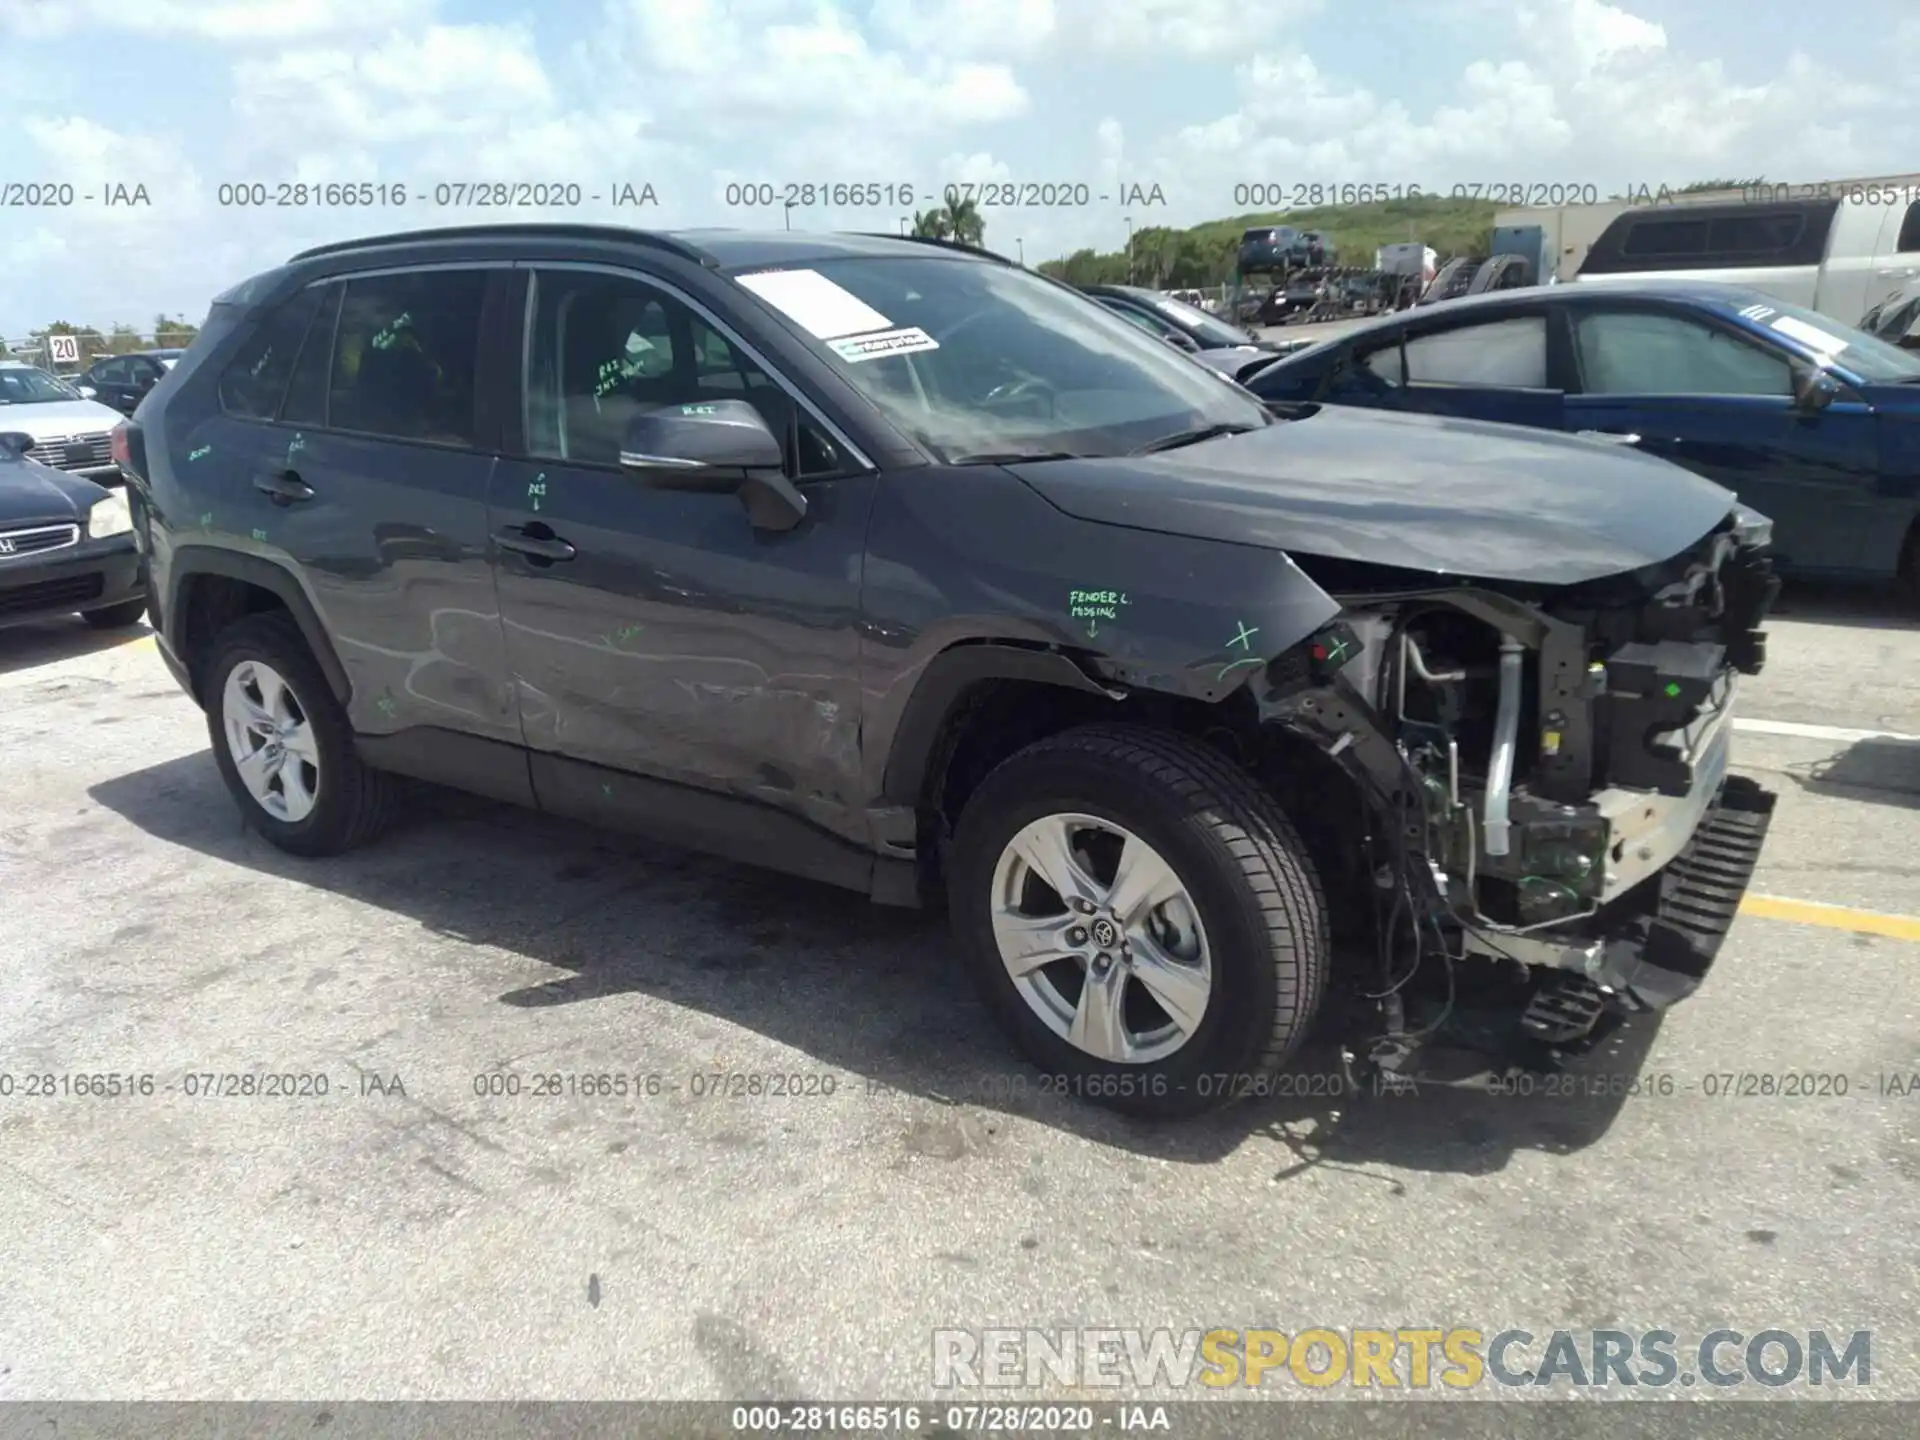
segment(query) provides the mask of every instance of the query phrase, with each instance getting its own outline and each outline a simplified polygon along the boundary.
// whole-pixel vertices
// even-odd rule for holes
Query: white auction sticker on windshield
[[[1781,316],[1771,321],[1771,328],[1799,340],[1810,347],[1828,355],[1838,354],[1848,348],[1849,342],[1817,327],[1790,316]]]
[[[738,276],[739,283],[791,318],[815,337],[827,339],[884,329],[895,323],[819,272],[809,269],[766,271]]]
[[[860,334],[829,341],[829,347],[844,360],[855,363],[896,355],[939,349],[938,343],[921,328],[908,327],[871,334]]]

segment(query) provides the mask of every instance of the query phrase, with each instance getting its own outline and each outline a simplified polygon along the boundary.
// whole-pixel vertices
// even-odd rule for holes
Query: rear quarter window
[[[257,319],[251,332],[222,372],[218,384],[219,402],[228,415],[252,419],[272,420],[278,412],[297,355],[320,300],[319,291],[309,287]]]
[[[1896,253],[1906,254],[1920,252],[1920,201],[1909,205],[1904,215],[1894,247]]]
[[[1840,202],[1832,198],[1780,204],[1688,205],[1635,208],[1616,217],[1592,247],[1579,272],[1583,276],[1664,270],[1706,270],[1818,265],[1824,258],[1827,240]]]

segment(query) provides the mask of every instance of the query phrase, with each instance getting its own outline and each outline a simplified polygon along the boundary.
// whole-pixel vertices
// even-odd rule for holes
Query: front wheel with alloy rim
[[[955,832],[948,878],[951,916],[965,960],[991,1007],[1032,1061],[1069,1091],[1133,1114],[1192,1115],[1261,1089],[1305,1035],[1324,992],[1330,942],[1321,883],[1299,837],[1271,793],[1217,751],[1183,735],[1131,726],[1093,726],[1066,732],[1020,751],[992,772],[969,799]]]
[[[219,770],[249,824],[282,850],[307,856],[333,855],[367,842],[391,821],[397,799],[395,778],[366,766],[355,752],[349,719],[313,658],[297,625],[282,612],[248,616],[220,634],[205,674],[204,689],[211,742]]]

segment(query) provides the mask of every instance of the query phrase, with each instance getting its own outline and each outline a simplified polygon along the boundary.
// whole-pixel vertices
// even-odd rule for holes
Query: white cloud
[[[1060,31],[1060,17],[1054,0],[876,0],[869,15],[878,38],[956,58],[1027,58],[1037,55],[1055,40]]]
[[[794,213],[794,226],[889,229],[949,183],[998,179],[1087,182],[1097,196],[1159,184],[1170,204],[988,211],[988,242],[1035,257],[1122,243],[1123,225],[1186,224],[1236,213],[1235,184],[1594,182],[1604,191],[1730,175],[1806,180],[1900,170],[1920,140],[1914,105],[1880,57],[1904,54],[1920,22],[1880,26],[1871,51],[1804,30],[1810,51],[1747,42],[1739,22],[1765,23],[1768,0],[1692,0],[1684,24],[1647,0],[1427,0],[1380,37],[1325,0],[552,0],[511,8],[496,0],[0,0],[0,38],[16,108],[14,176],[147,184],[151,212],[0,210],[0,328],[55,318],[140,319],[154,308],[195,310],[206,295],[306,244],[372,230],[493,218],[492,213],[420,204],[421,189],[458,180],[579,181],[588,197],[621,180],[654,184],[663,208],[642,215],[587,203],[539,217],[696,225],[781,225],[781,209],[726,208],[726,181],[908,183],[923,191],[910,207]],[[220,206],[218,185],[232,181],[406,181],[416,203],[379,212]],[[121,118],[101,97],[157,68],[167,76]]]
[[[1214,58],[1242,53],[1249,45],[1282,33],[1323,8],[1324,0],[1098,0],[875,0],[871,14],[876,31],[884,38],[954,56],[1032,58],[1046,53],[1056,64],[1079,58]]]
[[[397,35],[371,50],[296,48],[267,59],[241,61],[234,68],[234,113],[259,150],[311,152],[318,147],[342,146],[354,151],[393,146],[417,147],[426,141],[484,134],[523,116],[542,117],[553,103],[553,92],[529,34],[520,28],[491,26],[430,26],[415,37]],[[301,123],[288,127],[285,118],[298,115]]]
[[[1223,58],[1244,53],[1248,46],[1282,34],[1323,9],[1322,0],[1185,0],[1064,0],[1063,32],[1098,53],[1146,57]]]
[[[1764,172],[1775,179],[1838,178],[1888,166],[1890,133],[1912,134],[1912,104],[1891,88],[1845,76],[1791,51],[1761,80],[1736,81],[1719,58],[1677,54],[1665,28],[1606,0],[1467,0],[1466,8],[1480,18],[1507,21],[1484,32],[1510,35],[1508,50],[1464,64],[1445,99],[1421,114],[1359,80],[1326,74],[1303,48],[1269,49],[1237,68],[1238,108],[1174,132],[1152,155],[1150,168],[1185,178],[1184,193],[1202,192],[1210,214],[1231,213],[1227,198],[1238,183],[1381,182],[1446,193],[1455,184],[1592,183],[1603,193]],[[1907,122],[1903,132],[1869,128],[1898,116]]]
[[[418,23],[433,12],[435,0],[137,0],[12,0],[0,10],[0,34],[10,29],[21,38],[41,40],[98,27],[145,36],[178,36],[230,43],[283,41]]]

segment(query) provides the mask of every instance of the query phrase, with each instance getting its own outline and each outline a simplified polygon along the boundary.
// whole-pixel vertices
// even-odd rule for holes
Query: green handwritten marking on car
[[[1243,621],[1236,621],[1237,633],[1230,639],[1225,648],[1230,650],[1236,646],[1251,651],[1251,639],[1260,632],[1258,627],[1248,628]],[[1216,683],[1235,670],[1246,666],[1262,664],[1258,657],[1248,656],[1231,661],[1223,666],[1216,673]]]
[[[622,627],[616,631],[608,634],[604,638],[611,647],[623,644],[639,635],[645,627],[636,623]]]
[[[1243,667],[1260,665],[1262,661],[1257,658],[1243,658],[1229,663],[1222,667],[1216,674],[1216,682],[1223,679],[1231,672]]]
[[[1677,698],[1681,693],[1681,688],[1676,682],[1670,682],[1665,688],[1665,694],[1670,698]]]
[[[1090,639],[1097,635],[1099,619],[1117,620],[1119,610],[1129,605],[1130,601],[1124,592],[1108,590],[1072,589],[1069,593],[1068,611],[1070,618],[1087,621],[1087,633]]]
[[[610,800],[613,798],[613,788],[610,783],[603,783],[601,788],[603,797]]]
[[[541,472],[528,486],[527,492],[530,502],[530,508],[535,511],[540,510],[542,500],[546,494],[545,473]]]
[[[382,694],[376,701],[376,708],[383,716],[392,716],[397,708],[397,703],[390,690]]]
[[[211,452],[212,448],[211,445],[204,445],[189,452],[187,459],[191,462],[198,461]]]
[[[290,464],[294,455],[307,447],[303,434],[296,433],[288,448],[286,461]]]
[[[392,348],[401,337],[402,333],[411,327],[413,323],[409,312],[404,312],[372,337],[370,343],[377,350],[386,350]]]
[[[717,407],[711,404],[688,404],[680,406],[680,413],[684,415],[713,415],[718,413]]]
[[[203,512],[199,517],[199,523],[202,529],[209,529],[212,527],[214,518],[213,512]]]
[[[257,541],[265,542],[268,538],[268,532],[264,529],[256,528],[252,530],[252,537]]]

